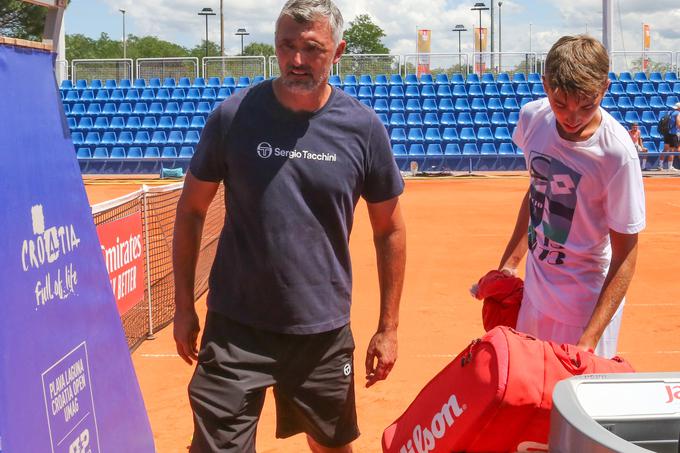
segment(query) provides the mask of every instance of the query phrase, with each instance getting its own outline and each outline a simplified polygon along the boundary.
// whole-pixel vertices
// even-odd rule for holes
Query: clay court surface
[[[356,342],[355,362],[358,416],[362,434],[355,444],[356,452],[380,452],[381,431],[403,412],[426,382],[431,378],[473,339],[483,334],[480,314],[481,304],[469,295],[468,288],[485,272],[496,266],[513,227],[518,205],[528,185],[527,176],[408,180],[402,202],[408,237],[408,258],[399,332],[399,359],[389,378],[369,389],[364,388],[364,361],[366,347],[377,323],[379,301],[374,252],[365,204],[359,203],[351,242],[354,276],[354,293],[352,324]],[[619,350],[639,371],[680,371],[680,296],[677,271],[680,258],[680,178],[645,178],[647,201],[647,229],[641,234],[636,276],[628,293]],[[193,370],[177,357],[169,326],[158,333],[155,340],[143,343],[132,355],[159,453],[186,452],[192,432],[191,414],[185,389]],[[258,429],[257,452],[308,452],[303,435],[283,440],[274,439],[274,401],[269,393]],[[92,204],[135,191],[142,183],[137,181],[85,183]],[[204,298],[197,303],[201,317],[205,314]]]

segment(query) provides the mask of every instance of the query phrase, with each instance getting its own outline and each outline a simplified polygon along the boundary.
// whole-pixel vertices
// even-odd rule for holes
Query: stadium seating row
[[[166,146],[161,147],[157,146],[148,146],[144,148],[137,146],[124,147],[118,146],[112,148],[100,147],[91,148],[86,146],[78,147],[76,153],[78,159],[173,159],[177,158],[184,159],[188,159],[192,157],[194,152],[194,147],[190,146],[182,146],[178,148],[174,146]]]
[[[161,131],[155,131],[151,132],[142,130],[136,132],[128,131],[122,131],[118,133],[110,131],[102,133],[91,131],[84,134],[79,131],[72,132],[71,137],[75,146],[85,145],[86,146],[98,146],[110,148],[118,146],[128,146],[133,145],[142,146],[153,145],[157,146],[170,145],[189,145],[193,146],[197,144],[200,136],[200,132],[190,130],[185,133],[181,130]]]
[[[170,130],[174,129],[183,131],[190,130],[201,131],[205,124],[205,116],[201,115],[187,116],[183,115],[179,115],[175,117],[169,116],[162,116],[157,119],[156,116],[130,116],[128,117],[116,116],[109,118],[105,116],[99,116],[95,117],[81,116],[77,122],[75,117],[67,117],[67,121],[71,131],[76,131],[87,132],[91,131],[104,132],[109,131],[118,132],[124,130],[136,131],[141,130],[153,131],[158,130]]]
[[[113,89],[120,88],[124,89],[135,88],[139,89],[150,88],[160,89],[161,88],[203,88],[207,87],[214,88],[226,87],[230,88],[245,87],[261,82],[265,78],[262,76],[256,76],[252,78],[246,76],[242,76],[237,79],[233,77],[226,77],[222,79],[215,77],[210,77],[207,81],[202,77],[196,77],[193,81],[187,77],[181,77],[176,82],[175,78],[169,77],[164,78],[162,82],[160,78],[151,78],[148,82],[143,78],[138,78],[133,81],[128,79],[124,79],[117,81],[113,79],[109,79],[103,82],[98,79],[93,79],[89,81],[82,79],[77,80],[75,84],[70,80],[63,80],[60,86],[60,90],[70,90],[74,89],[80,91],[88,89]]]
[[[141,101],[134,104],[124,102],[118,105],[110,102],[102,104],[94,102],[86,106],[84,103],[77,103],[72,105],[64,104],[64,109],[67,116],[79,117],[84,116],[96,117],[99,116],[109,116],[154,115],[158,117],[165,115],[176,116],[182,114],[198,114],[207,115],[211,113],[213,109],[217,107],[221,101],[216,101],[212,103],[203,101],[196,103],[192,101],[188,101],[180,102],[170,101],[166,103],[158,102],[151,102],[149,103]]]
[[[149,88],[139,90],[135,88],[125,89],[115,89],[111,90],[105,89],[94,90],[88,89],[80,91],[74,89],[61,91],[63,103],[72,104],[80,102],[84,103],[97,102],[115,102],[113,103],[144,101],[167,101],[171,100],[180,101],[186,100],[193,101],[208,101],[223,100],[242,89],[242,87],[234,88],[223,87],[218,89],[210,88],[175,88],[171,89],[161,88],[156,90]]]
[[[390,140],[392,144],[403,143],[439,143],[443,142],[450,143],[475,143],[479,141],[484,142],[496,142],[494,143],[509,142],[512,140],[512,132],[506,127],[502,126],[497,128],[483,127],[475,128],[469,127],[465,127],[458,129],[451,127],[444,128],[442,132],[438,127],[420,128],[421,127],[402,128],[395,128],[390,131]]]

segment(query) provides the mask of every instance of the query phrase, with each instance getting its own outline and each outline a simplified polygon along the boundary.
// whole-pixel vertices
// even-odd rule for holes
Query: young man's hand
[[[386,379],[392,369],[397,358],[397,332],[395,328],[390,330],[380,331],[375,333],[370,342],[367,350],[366,359],[366,388],[370,387],[378,381]]]
[[[198,351],[197,342],[198,334],[200,330],[198,317],[195,309],[192,303],[190,308],[175,309],[173,329],[173,333],[176,344],[177,354],[189,365],[193,364],[192,360],[198,360]]]

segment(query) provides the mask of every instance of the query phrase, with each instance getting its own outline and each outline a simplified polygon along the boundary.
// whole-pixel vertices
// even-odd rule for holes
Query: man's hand
[[[395,328],[394,330],[380,331],[376,332],[372,338],[367,349],[366,360],[366,388],[370,387],[378,381],[386,379],[395,364],[397,357],[397,332]]]
[[[173,332],[177,351],[179,355],[187,364],[192,365],[192,360],[198,360],[198,353],[197,342],[198,334],[200,330],[198,317],[195,309],[192,304],[191,308],[176,309],[174,317],[174,323]]]

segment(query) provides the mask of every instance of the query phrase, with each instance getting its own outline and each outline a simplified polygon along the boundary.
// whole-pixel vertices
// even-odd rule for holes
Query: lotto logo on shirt
[[[298,149],[288,150],[277,147],[273,147],[269,142],[260,142],[256,149],[258,156],[263,159],[268,159],[273,156],[286,158],[291,160],[296,159],[309,160],[327,162],[337,162],[337,157],[336,153],[315,152],[307,150],[296,150]]]

